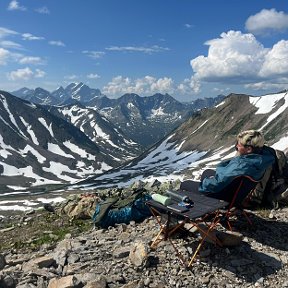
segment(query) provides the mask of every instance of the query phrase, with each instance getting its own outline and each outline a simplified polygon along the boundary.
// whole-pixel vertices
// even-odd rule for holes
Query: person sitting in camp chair
[[[180,189],[188,191],[198,191],[210,197],[224,200],[229,203],[227,210],[222,220],[227,224],[230,231],[233,229],[229,220],[231,214],[230,212],[233,207],[243,208],[243,204],[247,205],[246,201],[251,195],[259,183],[263,181],[264,175],[267,180],[272,172],[272,167],[276,161],[276,151],[272,148],[264,145],[264,138],[261,132],[254,130],[249,130],[238,133],[235,148],[237,152],[234,158],[220,162],[216,167],[216,171],[209,169],[204,171],[201,177],[201,182],[188,180],[181,183]],[[219,236],[216,232],[216,236],[223,246],[229,246],[238,245],[242,239],[241,234],[237,235],[224,233]],[[251,222],[245,211],[241,210],[250,224]]]
[[[238,134],[235,149],[237,150],[237,154],[234,158],[220,162],[217,166],[215,171],[210,169],[203,172],[201,179],[201,182],[187,181],[188,183],[182,185],[182,189],[194,191],[197,190],[202,193],[209,194],[210,197],[226,200],[227,198],[222,192],[230,193],[224,190],[236,178],[243,175],[248,176],[257,181],[262,178],[266,170],[271,168],[276,159],[275,150],[272,148],[264,145],[264,138],[261,132],[254,130],[247,130]]]

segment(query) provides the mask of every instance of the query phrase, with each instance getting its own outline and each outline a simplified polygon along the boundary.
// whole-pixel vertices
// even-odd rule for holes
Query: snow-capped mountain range
[[[78,83],[70,83],[65,89],[61,86],[54,91],[50,93],[50,92],[44,89],[39,87],[35,89],[30,89],[25,87],[10,93],[18,97],[36,104],[47,105],[62,105],[75,103],[75,101],[83,103],[83,104],[91,102],[95,98],[99,97],[104,96],[99,89],[93,89],[84,84],[82,82]]]
[[[39,205],[51,201],[64,201],[62,197],[58,196],[59,192],[64,193],[59,185],[52,187],[46,183],[67,183],[62,186],[67,191],[78,189],[88,190],[100,188],[128,186],[136,181],[153,182],[157,180],[163,182],[191,178],[196,180],[204,169],[213,168],[223,159],[227,159],[235,155],[234,145],[236,136],[241,130],[252,129],[258,129],[263,131],[268,145],[288,153],[288,95],[287,91],[259,97],[231,94],[215,107],[199,110],[178,127],[139,156],[119,166],[119,155],[123,155],[126,161],[129,157],[126,153],[139,149],[135,143],[124,136],[118,128],[108,126],[100,131],[96,123],[106,122],[107,118],[100,120],[101,114],[96,114],[95,110],[77,104],[63,107],[50,107],[51,112],[41,106],[36,105],[0,91],[0,197],[0,211],[21,210],[29,210],[31,206]],[[113,153],[114,143],[119,148],[117,156]],[[123,151],[117,145],[132,145]],[[31,199],[32,194],[41,192],[41,197],[36,196]],[[109,138],[114,130],[116,134]]]
[[[211,107],[220,102],[225,97],[221,95],[215,98],[211,98],[199,99],[191,103],[181,103],[169,95],[156,94],[151,96],[142,97],[136,94],[126,94],[116,99],[111,99],[102,94],[99,89],[94,89],[80,82],[81,83],[71,83],[66,88],[60,87],[51,93],[41,88],[31,89],[25,88],[12,92],[13,95],[36,104],[51,106],[57,106],[59,114],[63,108],[63,116],[67,115],[67,105],[71,107],[73,104],[95,110],[107,119],[125,134],[135,142],[146,148],[160,140],[171,131],[182,123],[198,109],[206,107]],[[78,114],[74,105],[73,110],[73,115]],[[80,108],[79,113],[84,113]],[[68,116],[66,120],[71,121]],[[50,111],[55,112],[55,108]]]
[[[279,93],[259,97],[231,94],[213,108],[207,108],[195,112],[177,128],[173,130],[164,138],[157,142],[142,154],[143,147],[134,141],[108,119],[109,113],[105,117],[92,107],[83,106],[78,102],[73,104],[61,106],[41,106],[18,98],[6,92],[0,93],[0,189],[9,193],[22,187],[29,187],[41,184],[74,183],[75,187],[93,188],[97,187],[126,186],[137,180],[150,181],[154,179],[162,180],[177,179],[181,180],[185,177],[195,177],[204,169],[208,167],[214,167],[220,160],[232,157],[235,137],[242,129],[259,129],[263,131],[268,144],[287,153],[288,134],[287,113],[288,100],[287,91]],[[128,94],[117,100],[126,103],[126,107],[136,107],[138,96]],[[164,95],[158,95],[159,103],[167,103],[170,98]],[[110,100],[99,109],[105,109]],[[150,110],[148,118],[154,113]],[[144,99],[148,107],[148,100]]]
[[[84,111],[86,122],[82,122],[82,126],[78,128],[67,121],[51,113],[42,106],[20,99],[6,92],[0,91],[0,191],[15,191],[22,187],[27,187],[44,184],[70,183],[96,173],[101,173],[119,165],[123,162],[135,157],[141,150],[139,145],[124,135],[111,124],[107,123],[106,119],[94,111]],[[77,122],[73,117],[73,107],[67,113]],[[80,130],[85,126],[84,132]]]
[[[38,87],[34,92],[32,99],[28,97],[30,92],[26,89],[21,89],[23,97],[32,100],[38,99],[42,105],[25,100],[12,95],[7,92],[0,92],[0,194],[26,189],[43,184],[42,191],[46,190],[48,184],[71,183],[119,166],[141,154],[147,145],[156,142],[185,120],[192,111],[188,111],[188,106],[178,102],[170,96],[158,94],[150,97],[141,97],[135,94],[127,94],[117,99],[112,100],[104,96],[100,96],[100,91],[84,85],[69,84],[65,89],[58,89],[52,93],[55,100],[61,98],[65,102],[74,103],[65,105],[43,105],[52,94]],[[86,106],[80,102],[94,101],[98,106]],[[74,101],[67,101],[73,97]],[[152,138],[147,142],[148,136]]]
[[[232,94],[226,97],[220,104],[213,108],[209,109],[204,109],[196,113],[162,141],[158,143],[141,156],[133,160],[127,165],[123,166],[118,169],[113,169],[101,175],[92,177],[80,182],[74,187],[86,189],[98,187],[127,186],[136,181],[147,181],[151,182],[156,179],[161,181],[182,180],[185,178],[198,179],[204,169],[210,168],[214,168],[221,160],[233,157],[235,154],[234,146],[236,137],[240,131],[250,129],[257,129],[263,131],[267,144],[288,154],[288,124],[287,120],[288,112],[288,93],[285,91],[280,93],[256,97],[245,95],[240,95]]]

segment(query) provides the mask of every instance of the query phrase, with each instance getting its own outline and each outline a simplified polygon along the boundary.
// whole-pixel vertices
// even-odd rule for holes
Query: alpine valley
[[[141,159],[156,147],[169,135],[196,112],[203,108],[213,107],[225,97],[221,95],[215,98],[200,99],[190,103],[180,103],[169,95],[156,94],[148,97],[141,97],[135,94],[126,94],[117,99],[110,99],[104,95],[97,89],[92,89],[82,83],[72,83],[65,88],[61,87],[51,93],[41,88],[33,90],[25,88],[10,93],[0,90],[0,194],[7,195],[39,191],[46,191],[52,187],[57,187],[62,184],[73,184],[117,168],[127,165]]]

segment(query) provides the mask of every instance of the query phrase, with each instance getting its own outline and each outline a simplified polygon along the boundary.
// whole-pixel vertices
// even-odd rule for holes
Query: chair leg
[[[232,231],[233,231],[233,229],[230,221],[230,217],[234,214],[235,214],[235,211],[240,210],[243,215],[244,215],[246,219],[249,224],[250,225],[252,226],[253,224],[250,218],[245,210],[241,209],[238,209],[234,211],[229,210],[226,212],[225,217],[228,227],[229,230]]]
[[[163,233],[163,229],[160,229],[160,230],[155,239],[150,246],[152,249],[156,249],[156,248],[158,245],[163,239],[161,239],[161,234]]]
[[[192,264],[200,249],[203,244],[203,243],[205,239],[206,238],[202,238],[195,251],[194,254],[193,254],[191,259],[188,265],[189,268]]]
[[[213,231],[216,226],[219,222],[219,212],[218,210],[216,214],[213,219],[213,220],[210,224],[210,225],[206,222],[204,220],[204,222],[207,226],[208,229],[204,229],[199,226],[201,226],[200,224],[202,223],[193,223],[202,233],[204,235],[201,240],[192,256],[192,257],[188,265],[189,268],[191,266],[193,262],[204,242],[206,238],[208,238],[213,241],[212,242],[221,247],[222,247],[222,243],[219,240],[216,235],[211,235],[211,233],[209,232]]]
[[[190,261],[188,265],[189,268],[192,264],[195,258],[199,252],[200,248],[202,247],[203,243],[207,237],[208,238],[211,239],[213,243],[217,245],[222,246],[221,242],[219,240],[216,236],[217,235],[211,235],[210,232],[214,230],[214,227],[218,224],[214,223],[210,223],[212,224],[206,228],[209,228],[205,231],[206,230],[202,229],[198,224],[197,227],[203,234],[204,235],[201,240],[192,256]]]
[[[184,267],[187,267],[187,264],[183,256],[176,246],[170,238],[171,235],[179,228],[183,227],[185,223],[185,221],[182,222],[177,224],[170,229],[169,224],[171,220],[170,215],[169,213],[168,215],[168,219],[163,223],[158,219],[157,215],[158,215],[157,210],[150,207],[150,209],[153,215],[156,219],[160,227],[160,230],[155,239],[150,246],[152,249],[156,249],[156,248],[160,242],[168,240],[172,246],[176,253],[181,263]],[[164,234],[164,237],[161,237],[162,234]]]
[[[242,212],[244,215],[248,223],[252,226],[253,226],[253,224],[249,216],[248,217],[248,213],[244,210],[242,210]]]

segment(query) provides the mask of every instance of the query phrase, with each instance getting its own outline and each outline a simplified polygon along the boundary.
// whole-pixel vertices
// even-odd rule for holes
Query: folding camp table
[[[172,191],[182,196],[188,196],[193,202],[193,206],[189,207],[187,211],[184,212],[176,211],[154,200],[150,200],[146,202],[156,220],[160,226],[160,231],[151,245],[154,249],[163,240],[169,240],[181,262],[186,267],[190,267],[192,263],[199,251],[204,241],[207,237],[216,244],[221,245],[217,238],[210,233],[215,227],[219,221],[219,209],[226,207],[230,203],[217,199],[205,196],[205,195],[198,192],[179,191]],[[190,223],[198,229],[202,234],[197,247],[191,259],[187,265],[185,260],[171,239],[172,234],[185,225],[186,223]],[[204,222],[207,229],[203,229],[203,225],[198,225]],[[179,201],[174,201],[174,204],[178,204]],[[161,219],[157,218],[161,215]],[[164,217],[165,221],[161,221]],[[208,217],[210,221],[207,221]]]

